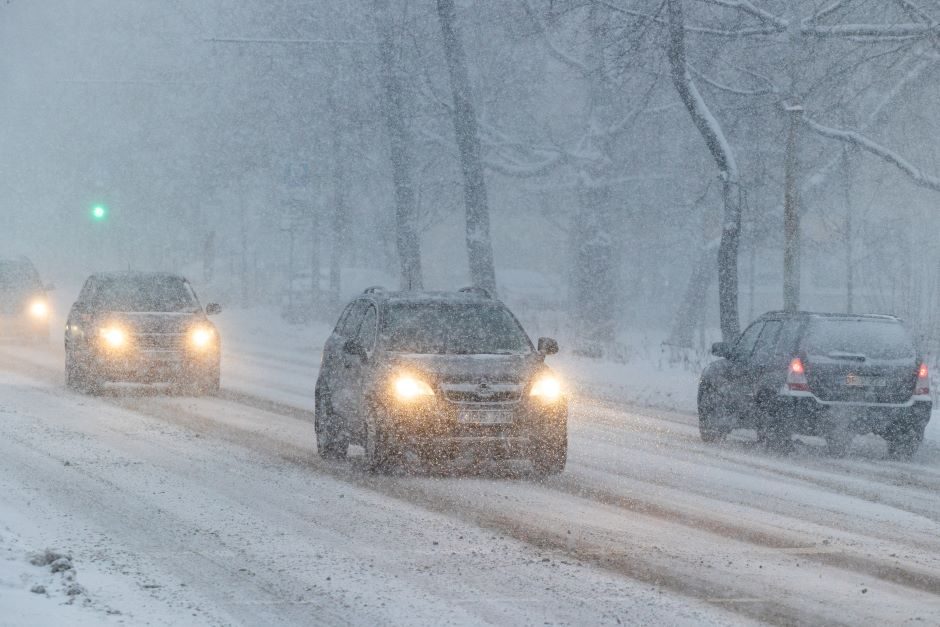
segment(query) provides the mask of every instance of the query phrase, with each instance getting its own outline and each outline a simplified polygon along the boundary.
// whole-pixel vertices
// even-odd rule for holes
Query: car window
[[[757,342],[752,356],[751,361],[757,364],[765,365],[770,363],[773,359],[782,325],[782,322],[778,320],[768,320],[765,323]]]
[[[517,354],[532,352],[532,344],[516,319],[503,305],[496,303],[453,303],[431,302],[427,303],[399,303],[389,306],[382,323],[383,341],[388,351],[395,352],[429,354]]]
[[[781,359],[788,360],[792,358],[796,353],[801,329],[803,321],[799,319],[791,319],[784,322],[778,337],[776,356]]]
[[[734,358],[740,360],[745,360],[749,358],[753,350],[755,344],[759,336],[763,326],[763,321],[759,321],[754,323],[749,327],[745,331],[741,336],[735,345],[733,353]]]
[[[347,305],[342,312],[334,328],[334,333],[338,335],[344,335],[343,331],[345,329],[349,319],[355,306],[355,301]]]
[[[378,318],[375,306],[370,306],[365,313],[359,327],[357,337],[359,342],[367,351],[371,351],[374,347],[376,341],[378,326]]]
[[[361,319],[368,305],[368,301],[356,300],[349,307],[347,313],[339,323],[337,333],[343,337],[348,338],[355,336],[358,330]]]
[[[814,320],[810,323],[802,346],[809,355],[826,357],[834,359],[862,356],[868,359],[914,359],[916,355],[914,343],[906,328],[899,321],[868,318],[852,319],[831,318]]]
[[[98,309],[125,312],[193,313],[201,309],[190,284],[180,277],[159,275],[143,275],[141,276],[123,276],[109,277],[101,279],[90,299],[93,306]]]

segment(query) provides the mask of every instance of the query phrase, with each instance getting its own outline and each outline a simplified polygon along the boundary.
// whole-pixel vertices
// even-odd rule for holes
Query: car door
[[[368,305],[368,301],[358,300],[352,303],[339,321],[335,330],[328,341],[324,351],[324,367],[326,371],[326,382],[332,410],[342,416],[346,416],[352,403],[350,396],[356,392],[354,382],[350,380],[350,356],[344,350],[347,341],[355,337],[363,315]]]
[[[774,375],[780,368],[777,348],[780,334],[783,327],[783,321],[779,319],[769,319],[765,322],[749,360],[749,377],[750,381],[748,393],[745,401],[751,410],[761,414],[765,409],[759,405],[776,392],[773,383]]]
[[[764,325],[764,320],[758,320],[750,325],[742,334],[735,344],[729,357],[729,364],[726,370],[727,396],[728,401],[734,414],[740,417],[748,415],[750,390],[753,383],[750,370],[750,358]]]
[[[372,359],[375,351],[378,329],[378,320],[377,309],[374,304],[370,304],[362,316],[356,336],[356,340],[365,351],[365,356],[345,355],[347,362],[346,370],[347,376],[347,383],[354,387],[348,399],[350,404],[347,408],[346,419],[351,431],[356,432],[362,428],[368,412],[366,406],[368,393],[371,391],[373,382],[369,376],[374,365]]]

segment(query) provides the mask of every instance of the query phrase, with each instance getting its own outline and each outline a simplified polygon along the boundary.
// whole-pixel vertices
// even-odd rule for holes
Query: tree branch
[[[586,77],[589,73],[589,70],[585,64],[579,61],[556,46],[549,36],[547,30],[539,17],[531,6],[528,0],[524,0],[523,7],[525,11],[533,21],[535,25],[541,40],[551,55],[556,59],[574,69]]]
[[[845,130],[823,125],[804,115],[802,119],[805,125],[821,136],[847,143],[872,154],[891,164],[906,174],[917,185],[936,191],[940,191],[940,178],[928,175],[912,164],[899,154],[852,130]]]

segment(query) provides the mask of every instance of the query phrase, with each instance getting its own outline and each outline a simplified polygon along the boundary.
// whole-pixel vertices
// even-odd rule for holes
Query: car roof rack
[[[488,290],[484,288],[476,286],[468,286],[468,287],[459,288],[458,292],[461,293],[474,294],[490,299],[493,297]]]
[[[363,294],[370,294],[381,293],[385,292],[385,287],[378,285],[372,286],[366,288],[363,292]]]

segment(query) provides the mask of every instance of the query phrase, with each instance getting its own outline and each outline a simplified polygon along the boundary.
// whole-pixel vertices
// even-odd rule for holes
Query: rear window
[[[803,349],[810,355],[824,356],[836,359],[851,359],[862,355],[867,359],[912,359],[916,357],[916,350],[910,335],[902,324],[889,320],[861,319],[825,319],[811,321],[803,342]]]

